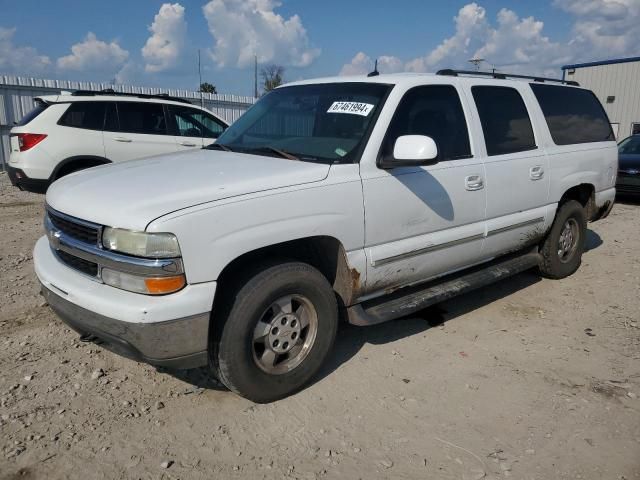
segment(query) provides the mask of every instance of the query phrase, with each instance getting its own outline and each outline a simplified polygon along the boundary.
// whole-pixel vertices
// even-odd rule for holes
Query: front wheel
[[[329,354],[335,338],[338,321],[337,303],[332,287],[320,272],[308,264],[296,262],[285,262],[266,266],[246,278],[223,299],[220,315],[214,315],[210,345],[211,363],[217,377],[231,390],[255,402],[262,403],[273,401],[287,396],[302,388],[319,369]]]
[[[587,222],[584,208],[578,201],[570,200],[560,206],[553,224],[540,249],[542,260],[539,271],[546,277],[556,279],[564,278],[574,273],[580,266],[585,243]]]

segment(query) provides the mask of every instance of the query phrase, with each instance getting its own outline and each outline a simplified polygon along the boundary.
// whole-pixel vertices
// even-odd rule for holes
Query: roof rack
[[[558,83],[575,86],[579,86],[578,82],[570,80],[548,78],[544,77],[521,75],[496,72],[473,71],[465,70],[443,69],[436,72],[437,75],[450,76],[466,75],[487,76],[499,79],[516,78],[523,79],[527,79],[542,83],[547,82]]]
[[[129,93],[117,92],[113,89],[109,88],[98,91],[86,90],[76,90],[70,95],[75,96],[121,96],[134,97],[148,99],[160,99],[189,104],[191,104],[191,102],[185,99],[177,97],[173,97],[167,94],[147,94]]]

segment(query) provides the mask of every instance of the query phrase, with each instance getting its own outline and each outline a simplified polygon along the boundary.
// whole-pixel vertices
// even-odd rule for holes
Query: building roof
[[[607,60],[576,64],[562,66],[562,70],[574,69],[588,67],[607,65],[624,63],[635,62],[640,62],[640,57],[631,57],[627,58],[613,59]]]

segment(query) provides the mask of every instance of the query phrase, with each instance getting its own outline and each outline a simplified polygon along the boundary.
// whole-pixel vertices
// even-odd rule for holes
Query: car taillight
[[[45,134],[20,133],[17,134],[20,153],[30,149],[39,143],[48,136]]]

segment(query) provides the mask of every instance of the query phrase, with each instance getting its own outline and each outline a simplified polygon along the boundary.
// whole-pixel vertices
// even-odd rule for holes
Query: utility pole
[[[485,61],[484,59],[480,58],[473,58],[469,60],[468,61],[468,62],[473,64],[475,68],[476,72],[480,70],[480,64]]]
[[[200,93],[200,98],[201,108],[204,108],[203,94],[202,89],[202,85],[201,64],[201,56],[200,49],[198,49],[198,65],[199,85],[198,90]]]
[[[258,71],[257,54],[254,54],[254,98],[258,98]]]

